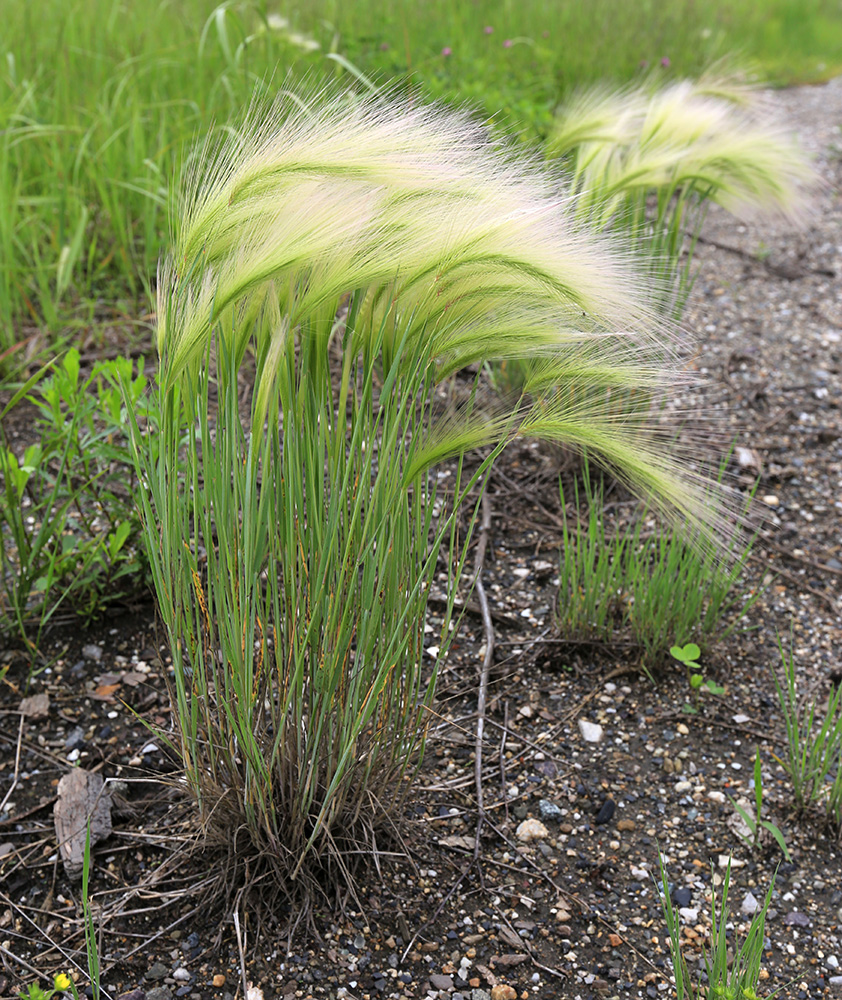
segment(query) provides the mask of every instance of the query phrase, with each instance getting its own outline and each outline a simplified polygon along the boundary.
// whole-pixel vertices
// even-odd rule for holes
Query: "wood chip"
[[[35,719],[47,718],[49,714],[50,702],[49,695],[45,692],[29,696],[22,699],[18,709],[26,718]]]
[[[101,775],[88,772],[81,768],[74,768],[59,781],[58,796],[54,809],[54,821],[60,856],[68,876],[75,878],[81,876],[84,862],[84,852],[88,822],[90,821],[90,846],[109,836],[112,830],[110,793],[104,788],[104,781]]]

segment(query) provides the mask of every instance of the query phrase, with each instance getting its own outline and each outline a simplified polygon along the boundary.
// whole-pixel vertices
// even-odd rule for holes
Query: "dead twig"
[[[19,731],[17,740],[16,749],[14,771],[11,783],[5,795],[0,803],[0,811],[2,811],[10,798],[17,784],[19,775],[20,765],[20,759],[25,717],[21,711],[20,718]]]
[[[484,807],[482,773],[482,758],[489,674],[494,655],[495,641],[494,629],[482,580],[482,575],[491,521],[491,508],[487,493],[482,498],[482,516],[474,567],[473,582],[481,611],[485,637],[485,653],[481,667],[477,707],[477,718],[475,742],[475,764],[474,771],[478,817],[475,838],[474,861],[478,860],[480,849],[480,839],[484,822]]]

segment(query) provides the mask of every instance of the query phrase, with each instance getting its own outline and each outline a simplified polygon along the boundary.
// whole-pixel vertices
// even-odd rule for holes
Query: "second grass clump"
[[[703,650],[731,633],[757,598],[757,591],[745,592],[739,584],[754,540],[737,530],[723,552],[699,545],[644,509],[629,526],[612,532],[605,526],[603,489],[595,483],[593,471],[586,462],[583,467],[582,492],[575,483],[572,500],[561,487],[561,501],[564,514],[562,556],[560,561],[558,623],[564,638],[607,644],[627,644],[636,652],[645,671],[652,671],[664,662],[671,647],[694,642]],[[576,511],[584,511],[578,523]]]

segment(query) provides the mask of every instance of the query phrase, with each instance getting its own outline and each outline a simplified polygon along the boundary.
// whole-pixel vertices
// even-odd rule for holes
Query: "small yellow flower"
[[[65,973],[59,973],[54,978],[54,987],[56,991],[67,991],[71,985],[71,980]]]

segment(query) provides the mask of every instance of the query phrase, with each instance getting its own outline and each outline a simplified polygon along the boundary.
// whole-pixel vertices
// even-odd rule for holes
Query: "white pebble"
[[[549,831],[546,826],[538,820],[529,818],[523,821],[518,827],[516,831],[516,838],[522,842],[527,843],[536,840],[540,840],[549,836]]]
[[[592,723],[583,719],[578,719],[578,726],[582,736],[585,741],[591,743],[599,743],[603,738],[603,730],[602,726],[596,723]]]

